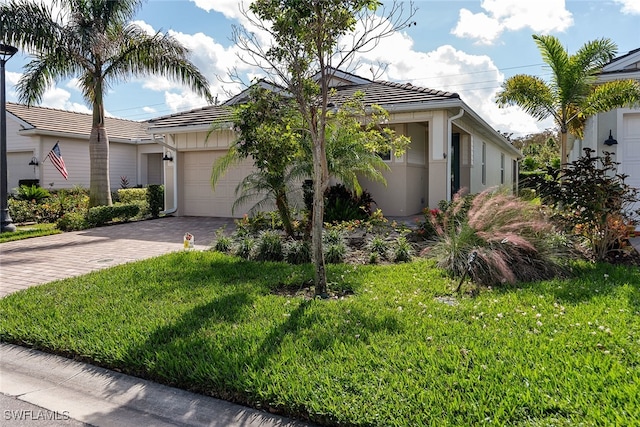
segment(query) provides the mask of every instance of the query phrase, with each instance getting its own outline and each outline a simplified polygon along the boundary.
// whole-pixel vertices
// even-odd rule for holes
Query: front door
[[[451,196],[457,193],[460,189],[460,133],[452,133],[451,166]]]

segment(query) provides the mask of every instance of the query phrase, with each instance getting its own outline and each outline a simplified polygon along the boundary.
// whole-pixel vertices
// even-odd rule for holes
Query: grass
[[[314,276],[311,266],[251,262],[217,253],[192,251],[175,253],[29,289],[0,299],[0,339],[74,357],[148,379],[326,425],[445,426],[475,425],[556,426],[640,425],[640,271],[607,265],[575,264],[578,279],[545,282],[482,292],[476,297],[449,295],[455,284],[426,261],[384,266],[329,265],[328,272],[333,289],[350,290],[354,295],[328,300],[311,300],[271,292],[275,289],[296,289]]]
[[[0,234],[0,243],[2,243],[35,237],[39,237],[61,233],[61,231],[57,229],[55,224],[51,223],[44,223],[40,224],[36,224],[24,226],[18,226],[16,232],[6,232]]]

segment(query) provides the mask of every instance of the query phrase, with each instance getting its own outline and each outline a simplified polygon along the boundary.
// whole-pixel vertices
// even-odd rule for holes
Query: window
[[[483,185],[486,185],[486,143],[484,142],[482,143],[481,164],[481,171],[482,175],[481,177],[481,181]]]
[[[500,171],[501,175],[501,184],[504,184],[505,182],[505,157],[504,153],[501,153],[501,167]]]
[[[378,156],[384,161],[391,161],[391,152],[392,151],[388,150],[382,153],[377,153]]]

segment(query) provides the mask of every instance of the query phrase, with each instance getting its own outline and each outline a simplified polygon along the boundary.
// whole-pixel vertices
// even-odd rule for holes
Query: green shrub
[[[147,189],[143,188],[122,188],[117,191],[119,201],[124,204],[132,204],[135,202],[145,202],[147,199]]]
[[[160,185],[149,185],[147,189],[147,194],[146,200],[148,204],[149,210],[150,215],[154,218],[158,218],[162,210],[164,210],[164,186]]]
[[[89,223],[86,218],[84,214],[80,212],[68,212],[58,219],[56,223],[57,228],[63,231],[73,231],[86,229],[90,227]]]
[[[61,189],[51,192],[51,196],[36,206],[37,214],[39,222],[56,223],[64,214],[72,212],[80,212],[84,215],[88,207],[89,198],[87,193],[83,191]]]
[[[90,208],[88,212],[87,219],[88,223],[92,226],[99,226],[115,220],[127,221],[136,216],[140,210],[139,206],[135,204],[115,204],[111,206],[101,206]]]
[[[343,263],[345,260],[347,252],[347,247],[345,243],[333,243],[325,246],[324,252],[325,262],[332,264],[336,264]]]
[[[326,230],[323,234],[323,247],[325,262],[333,264],[343,263],[345,259],[348,250],[343,233],[340,229],[335,228]]]
[[[257,244],[255,259],[259,261],[282,261],[284,258],[284,253],[282,241],[280,234],[274,231],[267,230],[260,233]]]
[[[31,186],[21,185],[18,189],[17,199],[24,200],[39,202],[47,198],[51,195],[47,189],[34,185]]]
[[[265,230],[282,230],[283,228],[279,213],[276,211],[266,212],[258,211],[250,216],[246,214],[240,219],[235,220],[237,234],[243,234],[256,235]]]
[[[290,240],[285,245],[285,258],[288,263],[293,264],[303,264],[310,263],[312,259],[312,251],[310,242],[307,240]]]
[[[386,239],[381,236],[373,236],[367,244],[367,248],[371,254],[377,254],[380,258],[384,259],[388,258],[389,245]]]
[[[249,260],[252,258],[255,245],[255,239],[250,236],[246,235],[241,237],[240,237],[236,244],[235,248],[233,252],[236,256]]]
[[[222,253],[229,254],[231,251],[233,240],[232,238],[224,234],[224,230],[219,228],[216,232],[216,240],[213,246],[214,250]]]
[[[410,262],[414,251],[412,246],[405,236],[401,236],[396,239],[393,250],[394,258],[394,262]]]
[[[619,163],[612,160],[611,153],[605,151],[603,157],[593,156],[594,151],[586,147],[584,155],[577,160],[570,163],[564,171],[555,173],[540,186],[540,195],[545,203],[553,207],[553,218],[562,226],[565,231],[578,237],[586,243],[596,261],[606,261],[622,250],[628,225],[633,223],[633,217],[640,215],[640,209],[633,209],[633,205],[640,201],[640,190],[625,183],[626,175],[616,173]]]
[[[438,240],[434,246],[428,249],[426,255],[437,260],[437,265],[456,276],[463,276],[468,269],[470,278],[477,283],[490,285],[549,279],[565,273],[561,263],[568,259],[568,249],[563,240],[556,232],[552,224],[537,205],[518,198],[512,195],[487,190],[472,198],[464,198],[457,194],[442,215],[433,221]],[[468,265],[469,255],[475,251],[476,255],[474,264]]]
[[[337,184],[327,189],[325,193],[325,204],[324,221],[330,223],[334,222],[358,220],[366,220],[371,214],[371,207],[374,202],[369,193],[364,190],[359,197],[350,191],[342,184]]]
[[[13,221],[17,223],[38,222],[37,208],[36,210],[37,203],[33,201],[29,200],[23,200],[12,198],[8,198],[8,207],[9,213]]]

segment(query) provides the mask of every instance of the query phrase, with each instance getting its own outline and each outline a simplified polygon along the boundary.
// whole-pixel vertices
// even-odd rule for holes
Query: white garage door
[[[623,117],[623,123],[621,147],[621,156],[619,160],[621,163],[621,171],[630,176],[624,181],[634,187],[640,189],[640,113],[626,114]],[[635,209],[640,208],[640,206],[634,206]]]
[[[29,151],[30,152],[11,152],[7,153],[7,175],[8,191],[11,193],[15,193],[15,189],[19,186],[19,180],[26,179],[36,179],[37,167],[34,173],[34,166],[30,166],[29,163],[33,156],[33,152]]]
[[[182,214],[188,216],[231,217],[241,217],[246,211],[239,207],[232,215],[232,206],[236,199],[235,190],[238,184],[248,173],[250,163],[246,162],[239,166],[231,167],[219,181],[213,191],[210,182],[210,178],[213,162],[223,155],[226,151],[199,151],[180,153],[183,159],[182,180],[181,190],[182,194]]]

